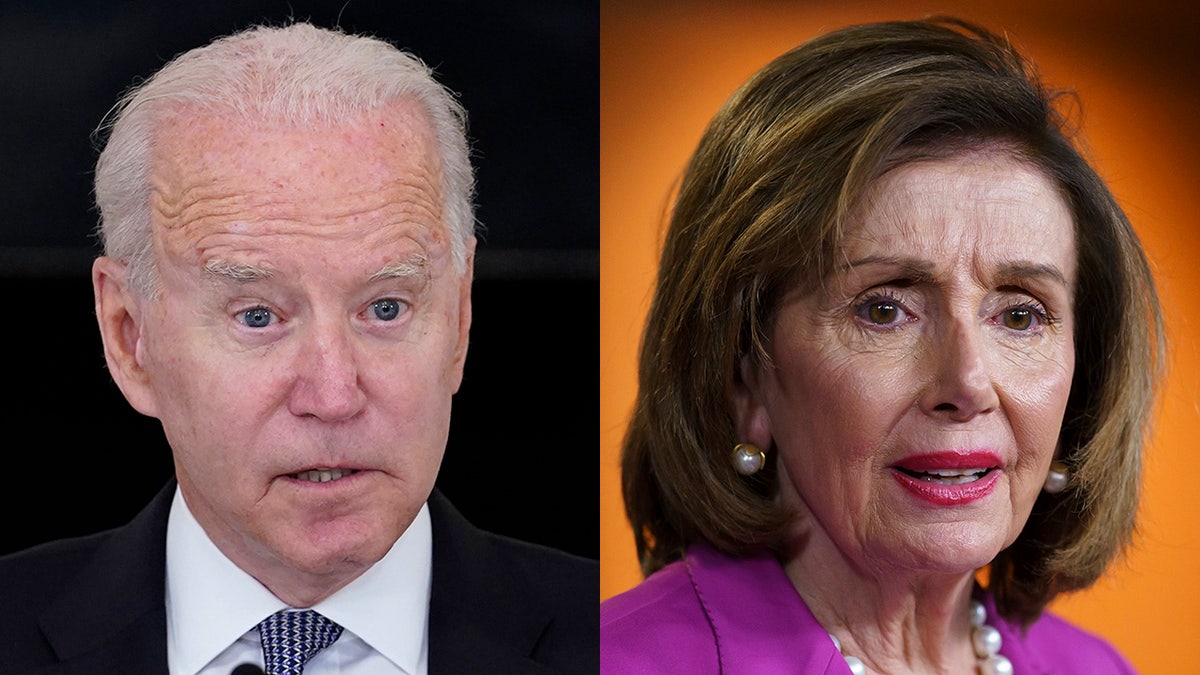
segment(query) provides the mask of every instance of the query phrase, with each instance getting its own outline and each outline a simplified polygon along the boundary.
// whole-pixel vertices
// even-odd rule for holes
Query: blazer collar
[[[540,604],[531,586],[536,582],[523,575],[515,565],[505,565],[507,557],[499,550],[493,537],[470,524],[436,489],[429,499],[433,539],[433,567],[430,612],[429,674],[473,672],[538,674],[552,671],[529,658],[538,640],[550,623],[550,612]]]

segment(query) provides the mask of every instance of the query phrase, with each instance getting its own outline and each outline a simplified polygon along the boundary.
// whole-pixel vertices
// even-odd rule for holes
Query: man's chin
[[[364,524],[357,518],[342,518],[306,526],[293,532],[285,541],[276,541],[280,559],[293,569],[303,573],[315,575],[334,575],[356,570],[363,571],[380,560],[390,549],[403,530],[398,528],[381,528],[379,519],[370,519],[374,523]]]
[[[315,537],[312,531],[277,542],[272,546],[275,562],[263,575],[254,575],[276,596],[295,607],[309,607],[345,586],[360,576],[384,556],[396,539],[381,531],[373,534],[356,533],[352,536],[330,532]]]

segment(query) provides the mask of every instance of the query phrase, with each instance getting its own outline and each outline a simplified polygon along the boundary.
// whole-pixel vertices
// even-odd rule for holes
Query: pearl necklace
[[[1013,666],[1009,660],[998,653],[1002,643],[1002,638],[998,630],[986,623],[987,613],[983,604],[976,600],[971,600],[969,615],[972,628],[972,641],[975,652],[979,660],[977,668],[979,675],[1013,675]],[[866,671],[865,666],[858,657],[842,654],[853,675],[864,675]],[[840,641],[831,632],[829,635],[838,651],[842,653]]]

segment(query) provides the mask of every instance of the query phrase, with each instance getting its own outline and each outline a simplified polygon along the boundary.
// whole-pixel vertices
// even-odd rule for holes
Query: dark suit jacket
[[[54,542],[0,558],[0,674],[158,675],[167,673],[166,657],[165,570],[165,532],[175,484],[173,480],[128,525],[91,536]],[[512,674],[598,673],[598,562],[486,533],[469,524],[437,490],[429,500],[433,538],[429,670],[432,675],[467,673]]]

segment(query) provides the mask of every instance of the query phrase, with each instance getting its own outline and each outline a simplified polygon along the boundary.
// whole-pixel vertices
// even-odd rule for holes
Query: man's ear
[[[154,417],[157,411],[151,383],[144,366],[142,310],[146,300],[127,286],[127,265],[110,257],[99,257],[93,263],[92,276],[96,314],[102,339],[106,363],[113,379],[131,405],[140,413]]]
[[[734,381],[732,400],[737,436],[734,443],[752,443],[764,452],[768,452],[772,446],[771,424],[763,393],[762,381],[766,376],[761,365],[750,355],[743,355],[739,361],[738,377]]]
[[[465,264],[459,283],[458,325],[457,340],[452,369],[453,392],[457,393],[461,384],[469,342],[469,333],[472,317],[471,292],[473,280],[473,271],[474,255],[476,247],[476,239],[473,235],[466,243],[465,252]]]

